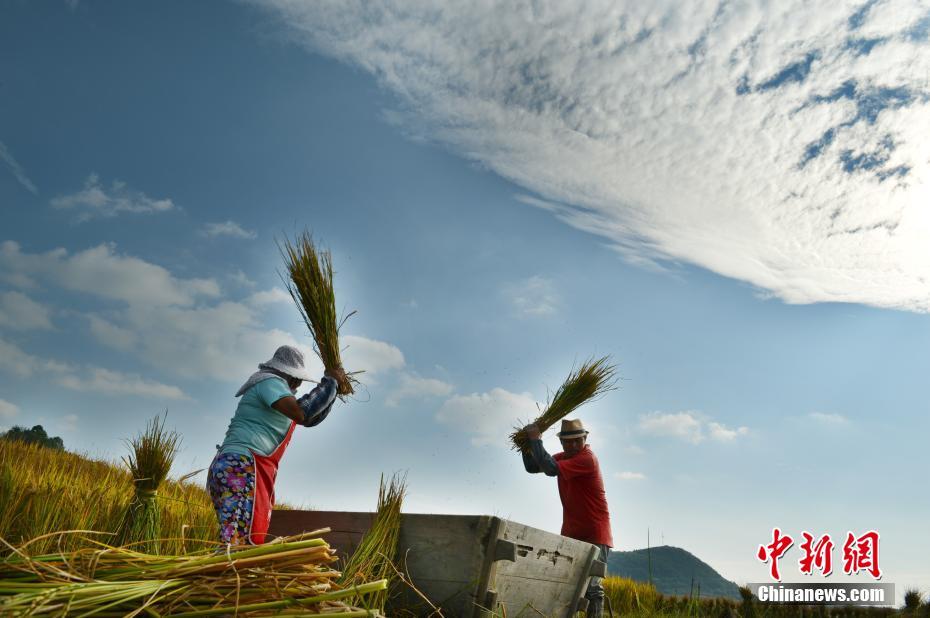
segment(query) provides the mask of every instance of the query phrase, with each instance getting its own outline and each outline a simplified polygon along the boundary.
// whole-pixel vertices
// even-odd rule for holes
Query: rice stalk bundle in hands
[[[406,489],[406,479],[395,474],[387,485],[382,474],[379,489],[378,506],[373,523],[344,567],[340,584],[350,586],[361,582],[388,578],[395,570],[393,564],[396,560],[401,523],[401,508]],[[387,599],[387,589],[372,596],[373,607],[382,610]]]
[[[123,460],[131,472],[134,484],[134,495],[121,522],[117,535],[119,545],[138,544],[135,548],[159,554],[161,532],[160,509],[157,500],[158,488],[167,478],[180,444],[180,437],[177,431],[164,429],[164,418],[156,417],[147,423],[145,431],[129,442],[130,452],[129,456]]]
[[[386,580],[361,583],[357,586],[343,589],[333,583],[340,574],[328,566],[335,561],[334,551],[319,535],[329,531],[325,529],[219,555],[209,552],[180,556],[157,556],[133,551],[124,547],[111,547],[97,543],[98,547],[31,557],[26,544],[19,547],[6,546],[14,553],[0,561],[0,615],[41,616],[85,615],[108,616],[158,615],[175,617],[221,615],[257,616],[299,614],[336,614],[342,616],[370,616],[370,612],[345,604],[349,598],[365,599],[386,589]]]
[[[350,313],[340,321],[337,316],[333,283],[333,269],[331,252],[317,248],[309,231],[305,230],[292,241],[286,238],[279,248],[286,265],[287,276],[282,275],[282,279],[311,334],[314,344],[314,348],[328,371],[342,368],[338,336],[341,325],[355,312]],[[343,396],[353,394],[356,380],[348,373],[338,386],[338,394]]]
[[[589,359],[576,370],[572,370],[569,375],[552,397],[545,411],[534,422],[542,433],[585,403],[598,398],[616,387],[615,365],[609,364],[610,356],[605,356],[598,359]],[[528,443],[525,431],[518,427],[510,436],[513,450],[528,450]]]

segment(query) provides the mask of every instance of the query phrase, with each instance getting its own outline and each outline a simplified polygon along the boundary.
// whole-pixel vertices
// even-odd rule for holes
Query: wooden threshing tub
[[[408,573],[415,587],[449,618],[484,618],[495,615],[509,618],[534,616],[561,617],[573,616],[591,575],[604,576],[606,565],[597,559],[597,546],[492,516],[403,514],[399,544],[399,568]],[[333,530],[324,537],[343,557],[351,554],[371,524],[375,514],[364,512],[312,511],[283,510],[273,512],[270,529],[272,535],[291,535],[326,527]],[[393,605],[406,609],[405,614],[428,616],[432,610],[414,591],[403,585]],[[386,613],[393,615],[390,605]]]

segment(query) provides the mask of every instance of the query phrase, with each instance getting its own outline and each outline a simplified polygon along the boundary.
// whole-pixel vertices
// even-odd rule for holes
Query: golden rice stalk
[[[314,348],[327,370],[342,368],[339,341],[339,331],[342,325],[355,311],[350,313],[340,321],[337,317],[333,284],[332,254],[327,250],[319,250],[314,243],[311,233],[305,230],[292,241],[285,237],[283,243],[278,244],[287,272],[286,276],[282,274],[282,279],[309,330],[314,343]],[[353,384],[358,382],[348,374],[345,381],[341,380],[337,390],[339,395],[349,395],[354,393]]]
[[[244,616],[336,614],[342,616],[371,616],[370,612],[345,604],[353,597],[368,605],[368,597],[386,590],[387,580],[364,582],[343,589],[334,583],[339,574],[329,566],[335,561],[334,551],[319,535],[329,531],[324,529],[262,545],[219,554],[207,551],[181,556],[159,556],[94,542],[95,547],[42,555],[29,555],[30,542],[16,547],[0,541],[11,553],[0,561],[0,615],[35,616],[91,615],[98,616],[133,616],[137,615],[180,616],[238,615]],[[91,534],[74,531],[58,533],[62,537],[75,534]]]
[[[375,579],[389,579],[394,572],[393,564],[396,560],[401,523],[401,509],[406,489],[406,478],[395,474],[387,485],[382,474],[379,489],[378,505],[373,523],[362,539],[343,569],[343,574],[339,581],[341,585],[348,586]],[[387,589],[370,596],[371,606],[383,611],[387,598]]]
[[[534,422],[542,433],[585,403],[598,398],[616,387],[615,365],[609,364],[610,356],[605,356],[598,359],[589,359],[576,370],[572,370],[566,379],[552,397],[545,411]],[[516,428],[510,435],[513,449],[524,451],[528,449],[526,433],[522,428]]]
[[[157,499],[158,488],[167,478],[180,444],[180,435],[174,430],[166,430],[164,426],[164,418],[156,417],[147,423],[146,430],[135,438],[129,441],[130,453],[128,457],[123,459],[133,478],[135,493],[126,511],[117,533],[118,543],[123,544],[140,544],[137,548],[159,553],[161,532],[160,509]]]

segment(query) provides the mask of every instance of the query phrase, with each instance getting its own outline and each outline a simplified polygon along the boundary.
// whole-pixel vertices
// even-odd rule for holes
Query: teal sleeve
[[[263,403],[269,407],[274,403],[286,396],[293,396],[293,394],[282,380],[273,378],[261,381],[254,386],[258,399]]]

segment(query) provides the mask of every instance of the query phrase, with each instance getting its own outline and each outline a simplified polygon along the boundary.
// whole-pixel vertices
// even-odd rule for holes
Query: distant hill
[[[660,593],[686,596],[690,594],[693,579],[696,594],[699,585],[701,597],[723,597],[740,599],[737,585],[721,576],[711,567],[686,550],[669,546],[651,547],[652,582]],[[608,574],[645,582],[649,581],[649,557],[646,549],[625,552],[612,550],[608,562]]]

